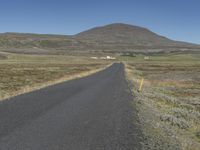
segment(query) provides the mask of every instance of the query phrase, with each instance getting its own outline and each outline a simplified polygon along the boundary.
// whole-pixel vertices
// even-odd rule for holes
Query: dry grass
[[[68,80],[85,76],[94,73],[103,69],[108,65],[108,62],[95,62],[87,59],[87,58],[63,56],[48,56],[26,55],[20,55],[8,54],[8,60],[0,60],[0,98],[1,100],[27,92],[45,87],[54,84]]]
[[[131,80],[132,84],[132,88],[135,96],[135,100],[132,104],[138,109],[138,113],[140,120],[141,126],[143,129],[144,136],[146,140],[143,145],[143,149],[171,149],[194,150],[198,150],[200,146],[200,140],[199,136],[200,128],[200,66],[199,61],[194,58],[190,57],[183,62],[176,59],[172,59],[174,56],[162,56],[166,58],[166,59],[152,58],[152,60],[145,61],[142,59],[135,61],[129,60],[126,66],[127,77]],[[136,91],[139,87],[140,80],[143,76],[145,80],[143,88],[141,92]],[[167,58],[168,57],[173,60],[167,61]],[[183,55],[184,59],[187,56]]]

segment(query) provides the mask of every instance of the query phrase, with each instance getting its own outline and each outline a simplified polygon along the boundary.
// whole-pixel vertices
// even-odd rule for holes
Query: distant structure
[[[105,57],[100,57],[100,59],[111,60],[115,60],[116,58],[111,56],[107,56]]]
[[[105,57],[99,57],[101,58],[95,57],[89,57],[92,59],[96,59],[109,60],[115,60],[116,58],[111,56],[107,56]]]
[[[89,57],[92,59],[98,59],[98,57]]]
[[[145,56],[144,59],[145,60],[149,60],[151,58],[149,56]]]
[[[117,58],[110,56],[106,56],[106,60],[107,59],[115,60]]]

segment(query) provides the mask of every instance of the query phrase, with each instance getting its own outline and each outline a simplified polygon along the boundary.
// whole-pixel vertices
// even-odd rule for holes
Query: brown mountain
[[[167,38],[159,35],[147,29],[142,27],[125,24],[119,23],[115,23],[117,24],[105,25],[107,26],[98,27],[82,32],[74,36],[78,39],[85,41],[92,42],[91,46],[97,46],[108,48],[115,48],[119,49],[123,48],[125,49],[129,49],[142,48],[140,49],[147,48],[165,48],[170,47],[181,48],[197,46],[198,45],[182,42],[174,41]]]
[[[172,41],[164,37],[158,35],[145,28],[140,27],[136,26],[118,23],[119,24],[113,24],[105,26],[94,28],[87,31],[82,32],[76,35],[75,37],[82,39],[86,39],[96,41],[101,41],[107,43],[124,43],[137,45],[137,44],[141,45],[145,44],[149,44],[151,45],[159,43],[168,43],[172,42]]]
[[[35,50],[39,49],[58,50],[66,51],[77,50],[81,51],[88,50],[93,50],[97,51],[100,50],[119,51],[149,49],[177,49],[175,50],[182,49],[198,49],[200,46],[198,45],[182,42],[174,41],[167,38],[159,35],[145,28],[140,27],[136,26],[119,23],[115,23],[117,24],[112,24],[100,27],[98,27],[85,31],[73,36],[55,35],[48,35],[30,34],[12,33],[8,33],[0,34],[0,49],[30,49],[34,48]]]

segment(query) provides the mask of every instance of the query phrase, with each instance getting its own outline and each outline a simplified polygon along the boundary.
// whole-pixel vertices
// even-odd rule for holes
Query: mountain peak
[[[131,29],[135,28],[140,29],[145,29],[145,28],[134,25],[127,24],[123,23],[111,23],[113,24],[109,24],[101,27],[105,27],[118,28],[133,28]]]
[[[80,33],[75,36],[80,37],[92,37],[94,35],[98,35],[96,34],[100,35],[105,34],[105,35],[110,37],[109,35],[115,36],[115,34],[125,34],[130,33],[137,32],[137,34],[140,32],[148,32],[150,31],[142,27],[132,25],[121,23],[114,23],[112,24],[111,24],[103,26],[96,27]]]
[[[94,28],[91,29],[80,33],[74,36],[77,38],[85,40],[95,41],[109,43],[117,43],[117,45],[121,43],[122,44],[141,45],[145,45],[149,46],[154,45],[159,45],[159,44],[171,42],[172,41],[162,36],[160,36],[153,32],[143,27],[121,23],[114,23],[112,24],[111,24]]]

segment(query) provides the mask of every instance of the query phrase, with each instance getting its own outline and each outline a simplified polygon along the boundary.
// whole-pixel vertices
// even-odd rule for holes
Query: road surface
[[[0,103],[0,150],[130,150],[139,149],[140,147],[139,143],[138,130],[134,124],[134,111],[130,104],[131,100],[133,99],[124,76],[124,68],[123,64],[115,64],[110,67],[98,73],[84,78],[68,81],[39,90],[18,96],[4,101]]]

